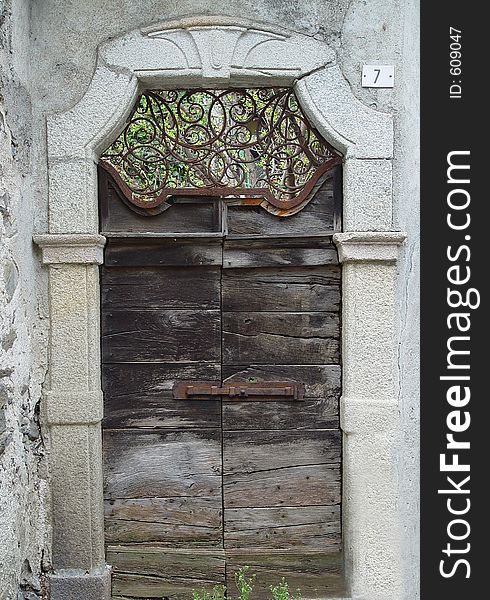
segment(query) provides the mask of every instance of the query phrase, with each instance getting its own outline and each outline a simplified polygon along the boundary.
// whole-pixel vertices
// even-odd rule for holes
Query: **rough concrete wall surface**
[[[0,599],[5,600],[34,600],[42,596],[42,584],[40,574],[46,540],[47,521],[45,512],[46,482],[43,459],[45,451],[39,423],[39,402],[45,361],[42,357],[44,349],[35,293],[37,261],[34,256],[31,241],[33,222],[29,191],[30,181],[30,133],[32,125],[29,95],[25,85],[28,74],[28,7],[25,3],[0,2],[0,307]]]
[[[66,110],[81,98],[89,84],[95,66],[97,47],[107,40],[137,28],[194,15],[220,15],[245,18],[288,28],[326,42],[336,52],[344,76],[358,100],[373,108],[393,114],[395,121],[395,156],[393,166],[394,213],[392,227],[409,233],[402,257],[397,301],[399,308],[399,345],[397,353],[400,382],[399,395],[402,429],[398,434],[399,497],[403,545],[404,599],[415,600],[418,596],[418,275],[418,75],[417,70],[418,0],[225,0],[218,4],[213,0],[37,0],[0,0],[0,70],[3,76],[0,103],[0,332],[1,336],[0,397],[0,600],[35,597],[39,594],[42,551],[48,549],[49,513],[46,509],[45,446],[36,415],[46,363],[46,275],[40,269],[31,242],[32,232],[45,233],[47,216],[47,185],[45,127],[45,114]],[[361,88],[360,66],[376,62],[395,65],[395,90],[377,90]],[[49,556],[44,556],[45,566],[49,566]]]
[[[401,33],[402,49],[399,83],[395,91],[396,110],[395,123],[394,215],[394,224],[407,233],[408,243],[399,266],[400,274],[398,296],[400,304],[399,323],[399,341],[397,355],[400,383],[398,399],[400,408],[402,427],[399,439],[399,500],[403,531],[402,560],[406,599],[419,598],[419,578],[418,574],[420,553],[419,548],[419,441],[420,427],[419,420],[420,392],[419,369],[420,319],[419,303],[420,297],[420,241],[419,203],[420,193],[419,168],[419,136],[420,108],[418,80],[419,56],[419,0],[407,0],[402,12],[403,26]]]

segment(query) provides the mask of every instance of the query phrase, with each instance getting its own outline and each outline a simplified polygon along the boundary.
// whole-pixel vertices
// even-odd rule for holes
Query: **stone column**
[[[343,533],[346,574],[352,597],[370,600],[401,600],[400,532],[401,524],[398,517],[395,448],[399,417],[398,411],[395,324],[396,311],[395,298],[396,265],[399,249],[405,238],[404,234],[396,232],[357,232],[336,234],[334,238],[343,268],[342,336],[343,394],[341,401],[341,425],[343,432]]]
[[[44,391],[43,415],[50,432],[50,479],[52,499],[53,542],[52,549],[53,572],[50,578],[50,600],[104,600],[110,598],[110,569],[105,565],[104,544],[101,445],[101,423],[103,412],[102,394],[100,386],[99,279],[98,267],[103,261],[103,249],[105,238],[96,234],[49,234],[36,236],[33,241],[42,249],[42,260],[49,268],[50,337],[49,344],[49,372]]]

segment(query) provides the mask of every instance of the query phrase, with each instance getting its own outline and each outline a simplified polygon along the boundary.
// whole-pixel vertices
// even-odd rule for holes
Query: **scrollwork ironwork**
[[[329,169],[340,162],[340,155],[314,129],[303,114],[293,91],[287,88],[263,88],[257,89],[147,91],[141,94],[121,134],[101,156],[101,164],[113,175],[129,202],[138,207],[158,212],[167,208],[171,197],[186,194],[198,194],[242,198],[248,204],[260,203],[275,214],[292,214],[305,204],[318,179]]]

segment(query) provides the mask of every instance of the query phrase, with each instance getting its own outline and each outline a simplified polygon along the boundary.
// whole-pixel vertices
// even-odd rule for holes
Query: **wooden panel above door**
[[[99,201],[102,232],[127,232],[142,233],[151,232],[164,234],[169,233],[212,233],[221,231],[221,210],[218,199],[214,198],[179,197],[177,202],[167,210],[159,214],[151,215],[142,211],[136,212],[134,208],[129,208],[125,197],[118,185],[107,170],[98,166],[99,188]]]

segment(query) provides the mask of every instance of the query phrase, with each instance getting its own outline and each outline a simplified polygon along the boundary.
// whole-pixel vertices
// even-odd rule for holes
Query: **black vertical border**
[[[486,573],[489,502],[485,484],[490,481],[490,431],[487,418],[490,399],[484,376],[485,370],[490,371],[487,348],[490,331],[485,284],[488,280],[490,231],[488,227],[490,202],[488,184],[484,185],[485,174],[490,173],[488,139],[489,38],[488,23],[477,3],[448,0],[438,3],[427,0],[421,6],[421,230],[422,262],[421,290],[421,595],[423,600],[467,600],[488,594],[483,578]],[[446,451],[447,415],[453,409],[446,401],[447,383],[438,379],[446,373],[447,339],[459,332],[448,329],[447,287],[457,288],[447,283],[447,269],[452,263],[447,258],[447,247],[452,245],[453,251],[463,244],[469,245],[471,260],[457,263],[471,268],[471,286],[481,292],[481,303],[478,309],[464,309],[471,317],[471,331],[458,335],[470,335],[470,373],[471,400],[467,408],[471,414],[471,425],[468,431],[454,436],[471,441],[471,449],[460,451],[460,462],[470,462],[470,495],[454,495],[456,506],[464,506],[463,496],[471,499],[471,510],[461,518],[467,519],[471,527],[469,538],[461,542],[450,540],[446,528],[452,517],[447,509],[447,495],[438,494],[438,489],[447,489],[447,474],[460,482],[462,474],[440,473],[438,455]],[[447,156],[450,151],[470,150],[470,184],[463,187],[471,193],[471,225],[465,232],[451,231],[447,224],[447,195],[451,187],[447,182]],[[450,26],[461,31],[461,76],[450,75]],[[440,573],[440,560],[446,560],[446,568],[449,572],[459,558],[468,560],[472,572],[468,579],[466,566],[460,564],[452,577],[444,578]],[[449,90],[454,81],[461,80],[462,98],[451,100]],[[471,546],[468,553],[446,555],[442,552],[449,542],[454,549],[465,550],[467,542]],[[462,533],[464,529],[462,525],[452,531]],[[463,239],[470,234],[471,240]]]

